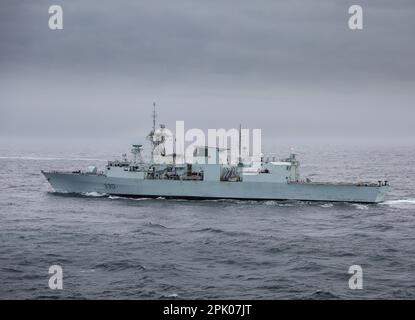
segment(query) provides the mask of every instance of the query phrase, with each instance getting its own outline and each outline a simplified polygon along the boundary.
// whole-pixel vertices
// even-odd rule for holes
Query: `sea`
[[[107,160],[119,156],[117,148],[103,148],[92,145],[82,146],[16,145],[4,143],[0,145],[0,299],[415,299],[415,146],[407,145],[310,145],[296,146],[302,175],[316,181],[345,181],[388,180],[391,187],[384,202],[379,204],[361,204],[295,201],[184,200],[124,198],[95,193],[76,195],[55,193],[41,174],[41,170],[74,170],[93,165],[103,168]],[[48,273],[54,264],[62,269],[62,289],[51,289],[49,285],[54,273]],[[352,286],[354,273],[356,266],[362,271],[358,275],[362,285],[357,288]],[[288,156],[288,150],[280,150],[281,157]]]

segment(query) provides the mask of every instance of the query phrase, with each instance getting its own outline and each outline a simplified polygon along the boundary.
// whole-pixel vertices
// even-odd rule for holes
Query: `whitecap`
[[[391,200],[380,203],[382,205],[388,205],[392,207],[403,208],[409,208],[409,207],[413,208],[415,205],[415,199],[401,199],[397,200]]]
[[[90,269],[86,270],[80,270],[80,273],[90,273],[95,272],[95,269]]]
[[[89,197],[103,197],[108,195],[104,193],[100,193],[93,191],[95,192],[87,192],[82,194]]]
[[[353,206],[360,210],[368,210],[369,208],[367,205],[355,203],[351,205]]]
[[[264,201],[264,204],[268,206],[271,206],[278,205],[278,202],[274,200],[266,200],[268,201]]]
[[[124,199],[125,200],[141,201],[146,200],[151,200],[151,198],[147,198],[145,197],[141,198],[131,197],[124,197],[122,196],[110,195],[108,198],[112,200]]]
[[[286,203],[280,202],[276,202],[276,204],[280,207],[292,207],[295,205],[292,203]]]

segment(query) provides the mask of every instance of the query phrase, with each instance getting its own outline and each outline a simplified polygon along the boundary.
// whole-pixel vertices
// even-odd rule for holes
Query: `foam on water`
[[[291,207],[294,206],[294,203],[290,202],[279,201],[275,200],[267,200],[263,202],[264,205],[269,206],[287,207]]]
[[[382,205],[387,205],[392,207],[401,208],[415,208],[415,199],[400,199],[398,200],[391,200],[380,203]]]
[[[108,195],[104,193],[94,192],[87,192],[85,193],[81,193],[85,196],[90,197],[103,197],[108,196]]]
[[[140,198],[134,197],[129,197],[121,196],[111,195],[107,198],[113,200],[130,200],[137,201],[152,200],[152,198],[148,198],[144,197]]]
[[[368,210],[369,208],[369,206],[367,205],[356,203],[355,203],[351,204],[351,205],[360,210]]]

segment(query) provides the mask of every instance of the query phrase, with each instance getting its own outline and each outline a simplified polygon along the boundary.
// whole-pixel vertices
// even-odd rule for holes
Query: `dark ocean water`
[[[109,150],[98,152],[93,149],[23,148],[4,146],[0,148],[0,298],[86,298],[90,299],[105,298],[128,299],[191,298],[281,299],[358,298],[415,298],[415,147],[298,147],[303,174],[315,180],[362,180],[383,178],[389,180],[392,187],[384,204],[375,205],[261,201],[203,201],[128,199],[95,195],[85,196],[72,196],[53,193],[39,170],[84,168],[92,163],[102,166],[106,163],[95,159],[113,158],[114,153]],[[48,286],[48,267],[54,263],[63,267],[63,290],[51,290]],[[348,268],[355,263],[363,267],[363,290],[350,290]]]

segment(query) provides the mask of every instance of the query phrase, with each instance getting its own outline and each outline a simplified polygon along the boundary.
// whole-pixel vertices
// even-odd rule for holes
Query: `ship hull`
[[[259,182],[238,182],[204,181],[160,180],[108,177],[105,175],[57,172],[42,172],[56,192],[73,193],[87,193],[92,192],[131,197],[158,197],[192,199],[230,199],[253,200],[289,200],[312,201],[343,202],[370,203],[377,203],[383,201],[388,186],[361,185],[340,183],[281,183]]]

